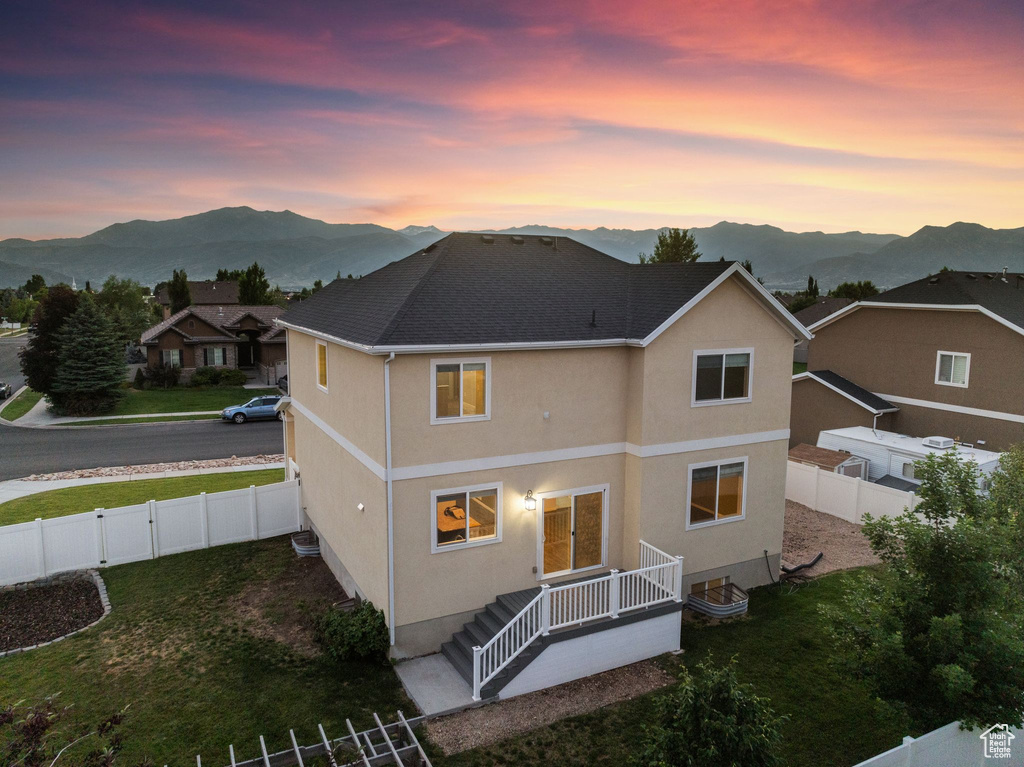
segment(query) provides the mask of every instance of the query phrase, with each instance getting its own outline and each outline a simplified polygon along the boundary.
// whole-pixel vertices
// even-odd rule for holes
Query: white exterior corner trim
[[[293,397],[289,406],[303,415],[335,442],[383,481],[387,481],[387,472],[385,468],[375,461],[368,455],[349,440],[343,436]]]
[[[982,417],[1024,424],[1024,415],[949,404],[879,393],[878,396],[894,403],[974,416]]]
[[[814,375],[810,372],[805,372],[793,376],[793,381],[806,380],[812,380],[821,384],[852,402],[867,410],[875,415],[897,412],[899,408],[891,408],[879,410],[870,407],[865,403],[861,401],[824,380]],[[889,397],[881,395],[875,395],[891,401]]]
[[[857,301],[809,326],[809,330],[814,332],[826,326],[848,314],[860,308],[903,309],[916,310],[978,312],[1009,329],[1024,336],[1024,328],[1009,321],[981,305],[975,304],[964,304],[960,305],[948,304],[929,304],[869,301]]]
[[[615,338],[591,340],[457,344],[390,345],[370,345],[357,343],[335,336],[277,319],[275,323],[283,327],[352,349],[374,355],[416,353],[452,353],[585,348],[623,346],[646,347],[673,324],[727,279],[735,275],[740,279],[744,287],[767,304],[775,319],[785,326],[799,339],[809,340],[814,336],[790,312],[738,263],[734,263],[644,338]]]

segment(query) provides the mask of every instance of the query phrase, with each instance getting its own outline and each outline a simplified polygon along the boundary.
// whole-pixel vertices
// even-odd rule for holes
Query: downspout
[[[396,355],[392,351],[384,363],[385,413],[386,471],[387,512],[388,560],[388,621],[390,645],[395,646],[394,568],[393,492],[392,469],[391,410],[390,385],[390,364]]]

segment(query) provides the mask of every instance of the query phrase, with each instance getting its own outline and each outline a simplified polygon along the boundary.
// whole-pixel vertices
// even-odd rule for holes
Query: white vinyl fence
[[[862,524],[865,512],[876,518],[901,515],[906,508],[914,508],[919,502],[917,496],[910,492],[897,490],[793,461],[788,461],[786,488],[786,498],[804,505],[814,510],[830,514],[856,524]]]
[[[300,481],[292,480],[263,486],[146,503],[113,509],[100,509],[90,512],[0,527],[0,586],[28,581],[65,571],[114,565],[230,543],[267,538],[297,531],[301,525]]]
[[[997,727],[984,738],[981,730],[961,730],[957,721],[916,738],[906,737],[901,745],[858,764],[854,767],[980,767],[991,764],[1019,767],[1024,764],[1024,745],[1020,745],[1024,739],[1024,731],[1012,729],[1007,737],[1007,730]]]

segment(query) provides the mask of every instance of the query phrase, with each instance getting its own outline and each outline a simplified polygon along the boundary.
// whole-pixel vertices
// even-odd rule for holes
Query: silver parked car
[[[10,384],[0,381],[0,400],[5,400],[12,395],[12,388]]]

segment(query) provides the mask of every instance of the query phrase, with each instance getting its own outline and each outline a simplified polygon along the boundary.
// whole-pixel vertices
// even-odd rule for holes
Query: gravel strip
[[[104,607],[96,585],[91,579],[76,579],[48,586],[0,592],[0,652],[37,645],[61,637],[95,622],[104,615]]]
[[[543,690],[431,720],[426,725],[428,737],[448,755],[498,742],[507,738],[565,718],[590,712],[602,707],[638,696],[673,683],[675,679],[655,662],[648,660]]]
[[[801,504],[787,500],[786,507],[782,559],[791,566],[809,561],[820,552],[825,553],[823,558],[816,566],[800,572],[807,575],[816,576],[834,571],[879,563],[862,531],[862,527],[825,513],[815,511]]]
[[[238,458],[234,456],[230,458],[173,462],[156,464],[97,468],[53,473],[32,475],[23,479],[31,481],[40,481],[119,476],[177,471],[243,466],[255,466],[284,462],[284,454],[262,455]]]

